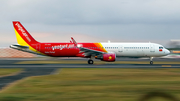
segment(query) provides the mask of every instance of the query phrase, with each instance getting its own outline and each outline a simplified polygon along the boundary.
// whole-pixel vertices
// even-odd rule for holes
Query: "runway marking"
[[[173,67],[170,65],[162,65],[162,67]]]

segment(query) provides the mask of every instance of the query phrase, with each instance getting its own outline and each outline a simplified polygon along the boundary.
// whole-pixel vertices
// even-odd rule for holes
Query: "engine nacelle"
[[[114,53],[107,53],[103,54],[100,56],[95,57],[98,59],[99,59],[103,60],[101,61],[114,62],[116,59],[116,54]]]

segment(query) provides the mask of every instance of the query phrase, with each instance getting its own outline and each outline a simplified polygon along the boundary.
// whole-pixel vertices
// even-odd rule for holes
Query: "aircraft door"
[[[36,50],[39,51],[40,51],[40,44],[37,44],[36,46]]]
[[[123,46],[121,44],[118,48],[118,52],[123,52]]]
[[[155,52],[155,48],[154,44],[150,44],[150,52]]]

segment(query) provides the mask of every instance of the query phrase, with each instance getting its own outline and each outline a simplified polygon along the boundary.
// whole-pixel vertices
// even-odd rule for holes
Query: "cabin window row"
[[[50,49],[54,48],[55,49],[68,48],[79,48],[77,47],[45,47],[45,49]]]
[[[85,47],[83,48],[95,49],[105,49],[103,48],[108,49],[118,49],[118,47]]]
[[[124,47],[124,49],[149,49],[149,47]]]
[[[103,48],[108,49],[118,49],[118,47],[85,47],[83,48],[96,49],[105,49]],[[69,49],[74,48],[79,48],[77,47],[45,47],[45,49],[50,49],[54,48],[54,49],[67,48],[71,48]]]
[[[118,49],[118,47],[85,47],[83,48],[96,49],[104,49],[102,48],[109,49]],[[124,49],[149,49],[149,47],[124,47]],[[69,49],[73,48],[71,49],[75,48],[79,48],[77,47],[54,47],[54,49],[67,48],[71,48]],[[45,49],[52,49],[52,47],[45,47]]]

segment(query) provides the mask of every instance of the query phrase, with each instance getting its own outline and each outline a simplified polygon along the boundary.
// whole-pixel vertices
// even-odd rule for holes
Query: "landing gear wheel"
[[[150,64],[153,65],[153,61],[150,61]]]
[[[93,60],[88,60],[88,64],[93,64]]]

